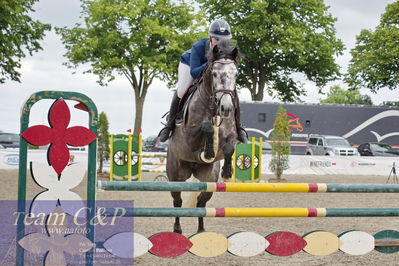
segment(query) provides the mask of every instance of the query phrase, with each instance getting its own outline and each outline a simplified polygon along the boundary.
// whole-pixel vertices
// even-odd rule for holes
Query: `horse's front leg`
[[[232,177],[232,156],[234,152],[234,146],[232,143],[228,142],[227,142],[224,147],[223,149],[224,155],[224,164],[222,168],[222,177],[224,180],[229,179]]]
[[[205,140],[205,144],[204,157],[207,159],[211,159],[215,157],[214,147],[213,142],[213,138],[214,130],[211,122],[204,122],[201,127],[201,130],[204,136]]]

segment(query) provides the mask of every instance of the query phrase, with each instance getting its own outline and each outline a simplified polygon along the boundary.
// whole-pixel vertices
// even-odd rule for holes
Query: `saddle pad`
[[[194,93],[198,88],[198,86],[199,84],[194,82],[189,88],[182,98],[179,104],[179,111],[176,119],[175,122],[176,125],[183,123],[185,123],[186,119],[188,115],[188,107],[192,97]]]

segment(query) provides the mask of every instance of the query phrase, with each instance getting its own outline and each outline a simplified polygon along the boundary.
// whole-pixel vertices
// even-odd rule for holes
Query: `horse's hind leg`
[[[201,192],[197,200],[197,208],[204,208],[206,207],[206,203],[210,200],[213,194],[212,192]],[[197,231],[198,233],[203,232],[205,231],[204,226],[203,217],[199,217],[198,220],[198,229]]]
[[[181,192],[171,192],[171,194],[173,198],[173,204],[175,208],[183,206],[182,205],[182,203]],[[176,233],[182,234],[182,231],[180,223],[180,217],[175,217],[174,230],[175,234]]]
[[[202,182],[217,182],[219,176],[220,168],[220,163],[221,162],[217,161],[216,162],[209,164],[201,164],[193,171],[193,175]],[[211,198],[213,194],[212,192],[201,192],[197,199],[197,208],[205,208],[207,203]],[[199,216],[198,221],[198,232],[203,232],[205,231],[204,224],[204,218]]]
[[[168,177],[170,181],[175,182],[183,182],[190,178],[192,172],[191,171],[190,167],[185,163],[184,162],[177,159],[168,151],[167,170]],[[173,198],[173,205],[175,208],[182,207],[182,203],[181,192],[171,192],[171,194]],[[180,219],[179,217],[175,217],[174,230],[174,232],[182,234],[182,231],[180,223]]]

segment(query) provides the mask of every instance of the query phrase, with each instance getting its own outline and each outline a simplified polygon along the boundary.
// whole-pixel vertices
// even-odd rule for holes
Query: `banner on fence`
[[[399,165],[399,157],[364,157],[356,156],[352,157],[334,156],[319,156],[297,155],[291,155],[289,158],[289,169],[285,170],[283,174],[296,175],[375,175],[388,176],[392,170],[393,164]],[[0,149],[0,170],[5,169],[18,169],[19,159],[18,161],[19,149]],[[87,164],[87,151],[70,151],[71,157],[71,163],[83,163]],[[41,161],[46,160],[46,150],[28,150],[28,161]],[[262,156],[262,174],[272,174],[269,167],[271,157],[269,153]],[[156,165],[152,166],[142,166],[152,170],[155,166],[159,170],[165,170],[165,166]],[[109,166],[106,164],[103,170],[108,170]]]

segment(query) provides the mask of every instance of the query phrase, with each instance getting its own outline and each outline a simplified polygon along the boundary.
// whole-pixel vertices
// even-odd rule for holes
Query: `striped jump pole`
[[[141,169],[141,172],[150,173],[165,173],[165,172],[164,170],[150,169]]]
[[[100,214],[110,215],[116,217],[199,217],[399,217],[399,208],[125,208],[103,207],[99,209]]]
[[[399,184],[331,184],[319,183],[315,184],[299,183],[248,183],[196,182],[140,182],[118,181],[98,181],[98,187],[100,190],[117,191],[186,191],[209,192],[278,192],[301,193],[399,193]]]
[[[150,154],[145,153],[141,154],[139,154],[137,155],[145,158],[167,158],[167,154]]]
[[[166,163],[160,162],[142,162],[141,166],[142,165],[166,165]]]

